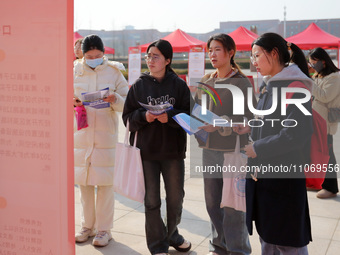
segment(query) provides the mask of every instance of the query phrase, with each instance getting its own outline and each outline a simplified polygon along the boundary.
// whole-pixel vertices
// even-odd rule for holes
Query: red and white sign
[[[141,71],[141,52],[139,47],[129,47],[129,51],[128,68],[128,84],[131,85],[140,77]]]
[[[205,53],[203,45],[201,46],[191,46],[190,49],[188,60],[189,61],[188,66],[188,76],[189,80],[188,85],[191,86],[197,86],[197,82],[204,76],[205,72]]]

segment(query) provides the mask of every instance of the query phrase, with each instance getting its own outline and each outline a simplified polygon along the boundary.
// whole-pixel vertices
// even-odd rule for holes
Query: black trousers
[[[148,248],[151,254],[162,253],[168,253],[169,246],[174,245],[178,246],[184,242],[184,238],[178,232],[177,226],[181,220],[182,208],[184,196],[184,159],[179,160],[142,160],[146,192],[145,197],[145,228]],[[162,220],[161,213],[160,179],[161,175],[163,178],[166,195],[166,219]]]
[[[333,137],[332,135],[328,135],[327,138],[329,150],[329,155],[330,157],[328,165],[333,165],[332,167],[328,167],[328,170],[326,174],[325,179],[322,185],[322,188],[333,193],[338,193],[339,189],[338,191],[337,172],[333,170],[337,169],[334,167],[336,163],[336,159],[334,154],[333,145]]]

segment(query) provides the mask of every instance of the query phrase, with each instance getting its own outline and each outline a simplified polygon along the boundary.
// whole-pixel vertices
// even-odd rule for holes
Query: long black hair
[[[279,57],[279,61],[283,66],[287,67],[291,61],[296,64],[304,74],[309,77],[308,67],[306,59],[302,51],[298,46],[293,43],[287,42],[284,38],[279,35],[275,33],[265,33],[259,37],[252,43],[252,47],[255,45],[262,47],[265,51],[269,53],[273,51],[276,51]],[[293,52],[290,55],[290,49]]]
[[[152,47],[156,47],[162,54],[165,58],[170,60],[169,64],[166,65],[166,71],[170,71],[174,72],[171,66],[173,55],[173,49],[171,43],[166,40],[160,39],[151,43],[148,47],[146,52],[148,53],[149,49]]]
[[[319,47],[314,49],[309,53],[309,57],[313,60],[318,61],[318,60],[323,61],[325,66],[317,75],[323,77],[328,75],[332,73],[340,71],[335,65],[328,54],[325,50]]]
[[[234,40],[229,35],[222,33],[218,33],[220,34],[216,34],[210,37],[207,42],[207,47],[209,50],[210,46],[210,45],[213,40],[217,41],[221,43],[225,51],[229,52],[229,51],[233,50],[234,52],[233,56],[231,57],[230,62],[231,66],[235,68],[239,71],[239,73],[243,74],[239,66],[235,63],[234,58],[234,57],[236,53],[236,45]]]

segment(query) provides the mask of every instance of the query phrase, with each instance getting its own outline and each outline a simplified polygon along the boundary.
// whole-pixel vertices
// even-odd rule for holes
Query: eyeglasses
[[[250,60],[253,65],[255,64],[256,61],[257,63],[257,60],[259,56],[260,55],[252,55],[251,57],[250,55]]]
[[[151,56],[145,55],[144,59],[145,57],[145,61],[152,61],[152,59],[155,63],[156,62],[160,60],[160,56]]]
[[[265,51],[262,49],[259,51],[257,51],[253,53],[250,57],[250,60],[253,65],[256,63],[258,63],[258,60],[261,55],[265,55],[268,61],[268,58]]]

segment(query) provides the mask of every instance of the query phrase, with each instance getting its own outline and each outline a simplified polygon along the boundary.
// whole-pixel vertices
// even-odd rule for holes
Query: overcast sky
[[[148,29],[152,28],[157,29],[162,32],[170,32],[178,28],[182,29],[186,32],[199,33],[205,33],[218,28],[221,21],[235,21],[252,20],[275,19],[283,20],[284,16],[284,6],[286,6],[286,20],[317,19],[321,19],[340,18],[340,0],[230,0],[133,0],[74,0],[75,5],[74,28],[76,30],[82,29],[105,30],[121,30],[130,25],[135,27],[135,29]]]

